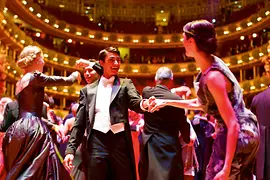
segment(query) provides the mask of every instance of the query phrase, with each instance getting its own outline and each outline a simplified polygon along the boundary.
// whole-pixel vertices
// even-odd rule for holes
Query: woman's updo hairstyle
[[[25,47],[22,51],[19,57],[20,58],[17,62],[17,65],[22,69],[26,68],[27,67],[33,63],[33,62],[36,58],[39,53],[42,53],[42,51],[39,47],[35,46],[28,45],[30,46]]]
[[[193,37],[195,40],[197,47],[202,51],[203,51],[208,54],[213,54],[216,52],[217,48],[217,42],[215,28],[213,24],[206,20],[196,20],[186,24],[183,28],[183,30],[187,38]]]

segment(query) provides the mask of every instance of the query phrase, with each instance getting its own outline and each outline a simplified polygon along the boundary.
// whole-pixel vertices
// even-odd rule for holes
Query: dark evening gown
[[[62,179],[65,180],[72,179],[68,172],[63,165],[59,157],[59,153],[54,144],[48,128],[41,119],[44,95],[44,86],[62,86],[74,84],[76,77],[72,75],[68,77],[47,76],[39,72],[26,74],[17,84],[16,94],[17,94],[19,106],[19,120],[13,123],[8,129],[3,140],[3,146],[4,162],[7,173],[6,179],[12,180],[15,179],[46,179],[58,180]]]

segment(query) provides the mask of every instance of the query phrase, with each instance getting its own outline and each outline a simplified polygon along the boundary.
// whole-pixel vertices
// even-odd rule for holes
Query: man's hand
[[[216,139],[217,135],[217,133],[215,132],[211,134],[211,137],[214,139]]]
[[[138,129],[138,131],[141,131],[143,129],[144,125],[145,124],[144,119],[140,119],[137,125]]]
[[[70,135],[66,135],[63,139],[62,137],[62,142],[65,143],[69,141]]]
[[[52,130],[55,131],[56,134],[63,140],[65,137],[65,135],[62,129],[59,125],[53,125]]]
[[[74,159],[74,155],[72,154],[67,154],[64,159],[64,165],[69,172],[73,167],[74,167],[72,163]]]
[[[155,111],[157,111],[161,108],[165,106],[166,106],[166,100],[158,99],[156,99],[153,101],[152,102],[148,108],[148,111],[152,113]]]
[[[142,103],[142,107],[145,109],[149,109],[149,107],[152,106],[150,105],[154,103],[155,99],[154,95],[153,97],[152,95],[149,99],[143,99]]]
[[[229,180],[229,178],[230,170],[226,169],[222,169],[219,173],[218,172],[214,178],[214,180]]]
[[[171,89],[171,93],[172,92],[185,99],[186,99],[187,97],[188,99],[191,94],[191,89],[189,87],[185,86],[181,86],[176,88]]]
[[[190,137],[190,142],[186,145],[189,146],[193,146],[195,141],[195,138],[194,137]]]

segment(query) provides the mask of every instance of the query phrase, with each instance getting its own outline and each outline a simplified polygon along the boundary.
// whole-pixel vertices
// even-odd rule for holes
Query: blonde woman
[[[24,76],[16,83],[16,94],[19,106],[19,120],[13,123],[6,132],[3,142],[3,150],[5,165],[7,171],[7,175],[6,179],[58,179],[72,179],[60,161],[57,155],[49,130],[41,120],[44,95],[44,86],[63,86],[72,85],[75,81],[80,79],[80,72],[73,72],[69,77],[49,76],[45,75],[42,73],[44,65],[43,54],[40,48],[33,46],[26,46],[20,54],[20,59],[17,63],[20,68],[24,70]]]

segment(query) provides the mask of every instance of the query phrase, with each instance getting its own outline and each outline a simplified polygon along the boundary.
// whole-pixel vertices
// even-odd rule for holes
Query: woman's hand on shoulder
[[[79,85],[81,81],[81,75],[79,71],[76,71],[71,74],[72,76],[76,77],[76,78],[78,82]]]
[[[81,68],[85,68],[89,66],[93,67],[96,61],[97,60],[92,59],[88,60],[82,59],[80,59],[76,61],[76,66]]]

